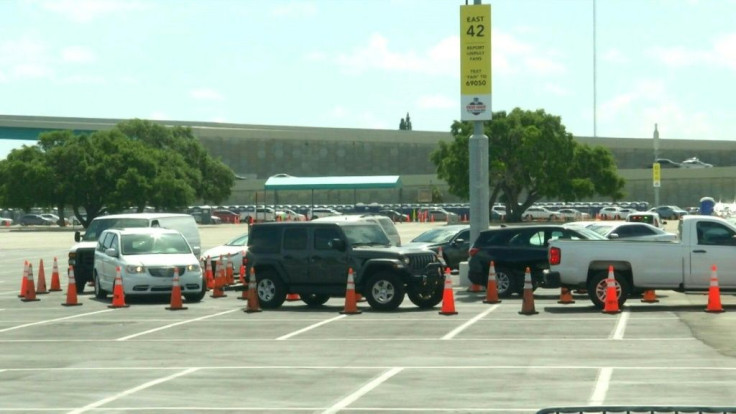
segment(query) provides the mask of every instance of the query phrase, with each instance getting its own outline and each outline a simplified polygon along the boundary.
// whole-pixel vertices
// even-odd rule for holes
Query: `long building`
[[[433,192],[445,201],[460,201],[447,193],[446,183],[436,177],[436,169],[429,157],[441,141],[452,141],[450,132],[349,129],[254,125],[176,121],[156,121],[166,125],[189,126],[211,154],[232,168],[238,179],[227,204],[282,203],[309,203],[311,195],[304,191],[285,192],[274,194],[263,190],[267,178],[278,173],[296,176],[339,176],[400,175],[402,186],[396,190],[321,190],[314,193],[314,202],[322,204],[332,203],[375,202],[389,203],[429,201]],[[662,169],[660,203],[687,206],[696,205],[703,195],[730,202],[736,198],[736,141],[662,139],[660,141],[659,157],[680,161],[694,156],[716,166],[712,168],[682,168]],[[620,173],[626,180],[626,200],[654,202],[651,163],[653,156],[653,139],[601,137],[575,137],[578,142],[607,147],[613,152]],[[0,139],[20,139],[35,140],[42,131],[67,129],[82,133],[111,128],[122,119],[101,119],[23,116],[0,116]],[[594,201],[612,201],[598,198]]]

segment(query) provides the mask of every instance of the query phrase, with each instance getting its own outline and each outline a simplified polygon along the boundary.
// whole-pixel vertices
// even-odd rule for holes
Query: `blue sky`
[[[0,0],[0,114],[106,118],[137,118],[348,128],[397,129],[401,118],[409,111],[414,130],[448,131],[453,121],[460,118],[459,9],[465,0],[323,0],[301,1],[211,0],[203,1],[107,0]],[[493,111],[540,108],[558,116],[574,135],[594,136],[614,137],[651,137],[656,122],[663,138],[736,140],[736,0],[596,0],[596,114],[594,123],[593,52],[593,0],[483,0],[493,8]],[[0,141],[0,157],[24,142]]]

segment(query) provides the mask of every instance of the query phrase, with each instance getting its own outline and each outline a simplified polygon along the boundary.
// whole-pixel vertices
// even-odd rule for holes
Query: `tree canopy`
[[[614,157],[608,148],[577,143],[566,130],[559,117],[548,114],[543,110],[530,111],[516,108],[509,113],[503,111],[494,113],[491,121],[484,122],[484,130],[489,139],[489,184],[491,191],[489,203],[491,207],[498,199],[505,201],[508,221],[520,221],[522,213],[535,202],[545,198],[566,201],[576,201],[596,195],[610,197],[615,200],[623,197],[624,180],[618,175]],[[437,166],[437,175],[448,183],[450,193],[465,199],[469,199],[469,160],[468,143],[473,131],[473,123],[455,121],[451,129],[454,140],[450,142],[440,142],[439,147],[431,155],[432,162]]]
[[[141,212],[147,205],[159,210],[180,210],[197,200],[218,204],[230,195],[235,175],[229,167],[210,156],[188,127],[167,127],[150,121],[135,119],[118,123],[113,129],[78,135],[70,131],[53,131],[40,134],[38,144],[14,150],[0,164],[0,199],[6,206],[21,208],[27,211],[32,207],[57,207],[62,219],[64,207],[71,207],[75,215],[85,227],[95,217],[105,212],[118,212],[132,207]]]

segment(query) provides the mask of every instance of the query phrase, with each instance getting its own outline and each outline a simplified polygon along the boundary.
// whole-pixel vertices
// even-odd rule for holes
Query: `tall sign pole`
[[[481,0],[474,0],[474,4],[460,6],[461,96],[461,121],[473,121],[474,127],[473,134],[469,140],[469,184],[470,206],[470,240],[471,244],[476,240],[480,232],[489,227],[489,139],[484,133],[484,121],[491,120],[492,77],[491,72],[491,5],[481,5]]]
[[[653,135],[654,162],[652,166],[653,175],[653,179],[654,199],[655,207],[660,205],[660,193],[659,195],[661,184],[661,165],[657,161],[659,157],[659,133],[657,128],[657,124],[655,124],[655,129]]]

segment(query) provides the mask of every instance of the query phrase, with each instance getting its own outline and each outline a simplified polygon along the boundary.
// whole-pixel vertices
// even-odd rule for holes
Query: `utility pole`
[[[661,175],[661,165],[657,161],[659,158],[659,133],[658,128],[656,122],[655,127],[653,135],[653,139],[654,161],[652,165],[653,173],[654,202],[655,207],[660,205],[660,197]]]

